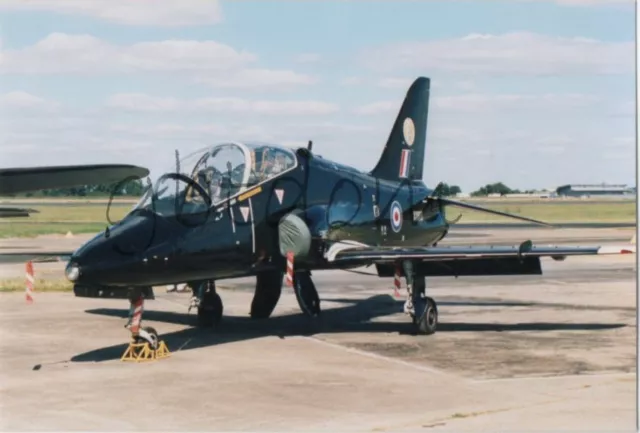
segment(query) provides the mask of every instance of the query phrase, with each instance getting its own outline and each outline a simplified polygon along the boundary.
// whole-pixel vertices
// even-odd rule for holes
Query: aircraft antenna
[[[314,141],[310,140],[308,142],[307,150],[311,152],[313,144],[313,142]]]
[[[176,174],[180,174],[180,169],[179,152],[177,148],[175,151],[176,170]],[[177,199],[179,196],[179,181],[177,176],[175,180],[176,184],[176,191],[175,195],[176,199],[176,207],[177,205]]]

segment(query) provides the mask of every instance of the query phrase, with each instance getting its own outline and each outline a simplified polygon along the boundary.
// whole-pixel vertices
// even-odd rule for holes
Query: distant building
[[[604,184],[592,184],[588,185],[586,184],[564,185],[557,188],[556,192],[558,196],[575,197],[609,196],[629,196],[635,194],[635,188],[628,188],[627,185],[621,184]]]

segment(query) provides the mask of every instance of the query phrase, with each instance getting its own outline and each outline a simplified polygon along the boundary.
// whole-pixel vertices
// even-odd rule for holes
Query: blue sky
[[[424,180],[431,185],[441,181],[458,184],[467,192],[489,182],[502,181],[516,188],[553,187],[563,183],[612,182],[635,184],[634,8],[631,0],[390,1],[310,2],[175,0],[6,0],[0,3],[1,37],[0,83],[3,166],[104,162],[132,162],[150,167],[154,173],[172,166],[175,148],[183,154],[220,141],[250,139],[298,146],[313,138],[315,149],[325,156],[367,171],[375,164],[411,80],[422,74],[433,79]]]

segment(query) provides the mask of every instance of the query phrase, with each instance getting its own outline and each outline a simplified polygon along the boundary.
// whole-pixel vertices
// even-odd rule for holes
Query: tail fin
[[[413,83],[409,89],[402,105],[382,154],[377,164],[370,174],[381,179],[399,181],[404,179],[413,180],[421,180],[423,176],[423,169],[425,154],[426,131],[429,105],[430,79],[425,77],[419,77]]]

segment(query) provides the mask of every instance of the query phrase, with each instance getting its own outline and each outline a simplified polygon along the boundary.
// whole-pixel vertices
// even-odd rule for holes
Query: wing
[[[143,178],[149,174],[149,170],[140,166],[116,164],[100,164],[94,165],[57,166],[0,169],[0,195],[5,195],[54,188],[61,188],[91,184],[113,183]]]
[[[384,247],[366,246],[349,243],[336,243],[328,251],[326,255],[327,260],[332,263],[345,263],[359,261],[380,263],[393,262],[404,259],[416,259],[424,261],[459,260],[467,260],[479,258],[497,258],[550,257],[560,261],[568,256],[607,254],[630,254],[635,253],[635,247],[575,246],[533,246],[530,240],[516,246],[456,246],[434,247]]]
[[[71,251],[66,251],[62,252],[30,252],[8,253],[4,253],[0,254],[0,264],[5,264],[24,263],[28,261],[39,262],[51,262],[68,261],[74,252]]]
[[[398,261],[411,260],[418,263],[421,274],[428,276],[490,275],[541,274],[540,257],[550,257],[556,260],[563,260],[568,256],[576,256],[610,254],[635,254],[635,246],[625,247],[583,246],[534,246],[530,240],[516,246],[458,246],[436,247],[380,247],[341,242],[332,245],[325,255],[328,262],[337,267],[376,264],[380,276],[393,276],[393,268]]]
[[[0,207],[0,218],[19,217],[29,217],[31,213],[38,213],[39,211],[32,209],[23,208],[7,207]]]

